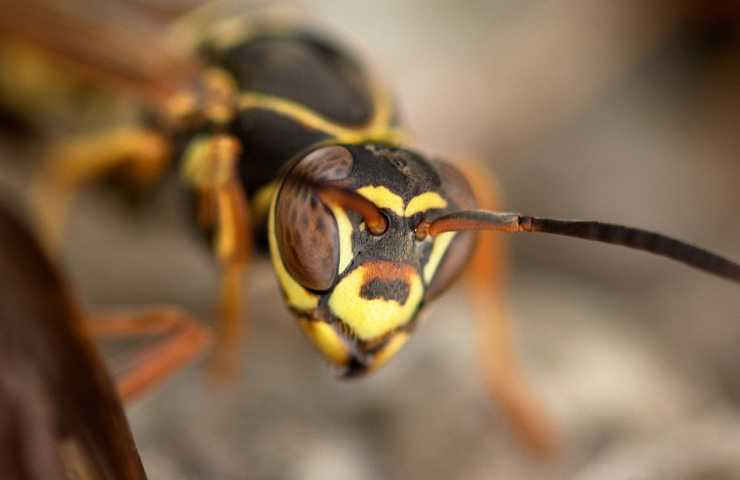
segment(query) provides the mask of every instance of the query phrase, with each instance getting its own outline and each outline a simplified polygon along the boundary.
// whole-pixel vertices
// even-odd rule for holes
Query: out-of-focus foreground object
[[[0,111],[4,120],[35,131],[60,131],[102,111],[119,111],[126,104],[119,99],[134,96],[157,102],[169,96],[191,78],[196,66],[163,40],[161,32],[166,29],[171,17],[181,13],[186,6],[174,4],[165,5],[117,0],[103,2],[34,0],[30,2],[2,2],[0,17],[0,65],[4,73],[0,81]],[[116,21],[100,21],[101,18],[110,18]]]
[[[0,204],[0,403],[0,477],[35,480],[64,478],[61,457],[70,468],[94,473],[94,478],[127,480],[144,479],[145,474],[116,390],[84,326],[79,307],[69,293],[61,277],[46,257],[26,226]]]

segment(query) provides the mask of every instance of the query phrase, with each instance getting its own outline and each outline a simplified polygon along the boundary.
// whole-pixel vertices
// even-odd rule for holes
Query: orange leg
[[[84,136],[60,143],[47,152],[45,161],[40,173],[35,178],[32,186],[31,201],[42,240],[47,248],[54,253],[61,243],[68,207],[82,188],[108,174],[119,171],[135,184],[142,186],[150,183],[161,175],[170,159],[170,147],[166,139],[155,131],[135,126],[126,126]]]
[[[177,308],[164,306],[153,308],[140,312],[109,313],[98,315],[86,322],[92,335],[99,338],[116,339],[141,336],[165,335],[165,338],[138,354],[124,375],[117,380],[119,393],[124,402],[130,402],[152,387],[160,383],[190,361],[209,344],[210,338],[208,331],[189,315]]]
[[[215,250],[223,269],[218,314],[218,342],[214,351],[212,370],[218,377],[225,378],[233,374],[236,368],[239,349],[245,336],[246,315],[242,311],[241,296],[245,281],[244,272],[248,265],[251,255],[251,229],[248,203],[236,170],[241,149],[238,140],[228,135],[219,134],[208,137],[196,139],[189,147],[186,155],[184,172],[186,179],[200,194],[199,220],[204,227],[214,226],[216,231]]]
[[[478,245],[468,272],[468,283],[471,302],[478,318],[480,357],[484,368],[486,387],[509,418],[515,435],[535,453],[544,457],[554,454],[559,446],[558,432],[552,420],[536,396],[532,393],[522,375],[513,348],[511,321],[503,298],[504,294],[505,260],[506,250],[503,235],[492,232],[480,232]],[[465,172],[472,185],[481,208],[497,211],[499,205],[496,181],[480,169],[469,167]]]
[[[217,347],[214,352],[213,360],[211,367],[212,372],[220,378],[225,379],[233,375],[237,367],[240,348],[246,337],[246,316],[241,309],[241,293],[245,284],[244,273],[246,262],[227,263],[223,268],[218,317],[219,322]]]

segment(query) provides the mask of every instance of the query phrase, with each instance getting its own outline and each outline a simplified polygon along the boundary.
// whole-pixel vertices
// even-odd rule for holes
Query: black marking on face
[[[399,279],[389,281],[375,278],[362,286],[360,293],[362,297],[369,300],[376,299],[381,299],[395,301],[403,306],[408,298],[410,288],[407,282]]]

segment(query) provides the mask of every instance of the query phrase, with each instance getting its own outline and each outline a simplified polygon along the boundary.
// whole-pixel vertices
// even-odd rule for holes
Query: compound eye
[[[466,266],[475,247],[478,235],[474,232],[460,232],[455,234],[451,242],[444,249],[434,248],[444,246],[446,241],[444,236],[449,234],[443,234],[435,238],[432,252],[437,255],[441,254],[442,258],[430,259],[437,262],[436,267],[429,271],[433,278],[424,278],[428,283],[425,295],[427,301],[435,298],[448,288],[463,271]],[[447,197],[456,208],[468,210],[478,208],[471,186],[463,174],[456,168],[447,162],[437,161],[435,165]]]
[[[349,150],[341,146],[328,146],[313,151],[298,161],[287,175],[278,194],[275,211],[275,234],[282,260],[290,275],[305,288],[315,290],[327,290],[331,288],[338,274],[339,256],[339,238],[337,224],[332,212],[321,202],[314,186],[307,184],[311,182],[330,184],[346,178],[351,171],[353,158]]]

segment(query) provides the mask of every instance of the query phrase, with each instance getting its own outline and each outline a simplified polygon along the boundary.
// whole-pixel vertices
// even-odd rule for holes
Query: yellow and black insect
[[[144,111],[140,122],[70,140],[51,151],[48,164],[35,186],[35,200],[41,223],[52,243],[57,241],[66,204],[76,190],[97,177],[116,172],[147,184],[168,172],[178,172],[193,199],[194,216],[199,226],[213,237],[215,250],[223,267],[220,319],[222,366],[236,346],[243,317],[239,296],[254,232],[266,234],[276,274],[289,308],[295,313],[304,332],[330,362],[342,368],[349,377],[379,368],[399,351],[414,330],[420,311],[450,286],[470,262],[477,308],[496,326],[487,329],[488,386],[512,419],[515,428],[532,446],[547,452],[556,444],[554,431],[516,373],[501,298],[501,239],[489,236],[478,239],[474,230],[552,233],[617,244],[668,257],[740,283],[740,266],[708,252],[658,234],[617,225],[540,218],[497,212],[496,192],[477,175],[475,190],[457,166],[430,158],[404,146],[392,95],[353,57],[322,34],[298,24],[231,20],[206,32],[177,83]],[[477,257],[471,261],[478,240]]]

